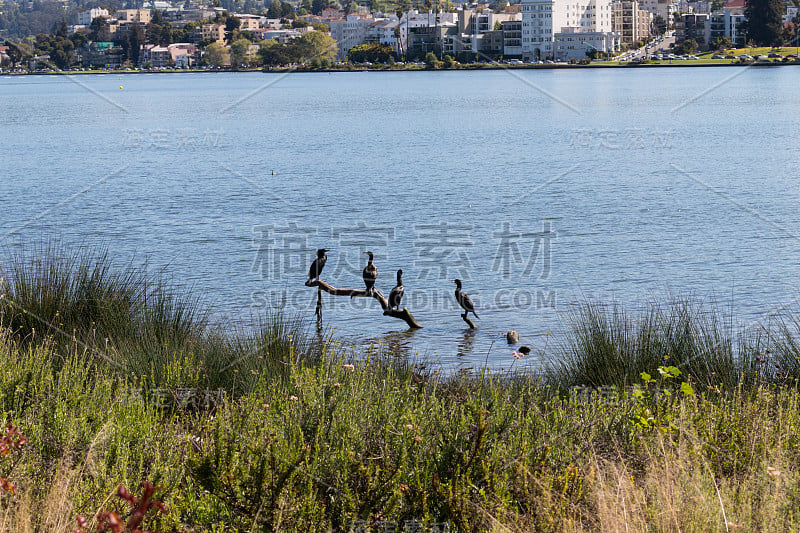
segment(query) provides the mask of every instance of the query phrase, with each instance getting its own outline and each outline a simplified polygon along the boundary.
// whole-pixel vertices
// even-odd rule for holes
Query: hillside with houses
[[[437,59],[466,63],[479,61],[570,62],[617,57],[627,50],[642,48],[661,35],[670,34],[689,50],[705,50],[759,44],[779,44],[796,40],[799,7],[778,1],[780,24],[766,39],[748,27],[745,0],[682,1],[660,0],[527,0],[514,4],[499,1],[491,4],[439,2],[416,6],[409,2],[394,4],[372,2],[366,5],[315,0],[296,3],[274,0],[267,5],[251,2],[202,4],[153,0],[136,7],[92,4],[83,0],[21,2],[0,0],[0,69],[64,70],[81,69],[150,69],[211,67],[241,69],[302,64],[325,66],[335,62],[420,61],[432,54]]]

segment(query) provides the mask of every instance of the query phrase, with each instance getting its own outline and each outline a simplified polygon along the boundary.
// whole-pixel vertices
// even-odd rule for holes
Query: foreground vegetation
[[[169,291],[167,285],[132,268],[116,269],[102,252],[66,255],[52,246],[22,254],[3,270],[0,306],[0,404],[4,416],[28,441],[18,447],[0,439],[0,531],[72,531],[81,515],[89,532],[116,510],[126,519],[133,497],[118,498],[119,484],[138,496],[145,479],[158,487],[153,497],[164,505],[146,509],[143,527],[157,531],[401,531],[406,530],[495,531],[759,531],[798,530],[800,524],[800,397],[797,389],[800,328],[793,317],[742,331],[690,300],[656,304],[635,315],[618,306],[586,304],[571,317],[572,333],[539,355],[549,362],[540,375],[484,372],[478,375],[439,375],[433,367],[416,366],[379,351],[352,356],[334,341],[288,316],[269,315],[255,331],[220,331],[208,325],[195,300]],[[8,427],[8,442],[19,442]]]

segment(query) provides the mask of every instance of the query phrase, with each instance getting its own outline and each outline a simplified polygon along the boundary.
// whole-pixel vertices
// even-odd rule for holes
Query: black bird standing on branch
[[[471,312],[478,318],[477,314],[475,313],[474,306],[471,299],[467,294],[462,292],[462,283],[460,279],[456,279],[452,281],[456,284],[455,297],[460,306],[465,310],[464,316]]]
[[[309,278],[306,284],[310,284],[313,280],[318,279],[324,267],[327,260],[326,252],[329,250],[323,249],[318,249],[316,259],[312,263],[310,267],[308,276]]]
[[[371,251],[363,252],[369,257],[367,266],[363,270],[362,276],[366,287],[366,291],[368,295],[372,295],[374,287],[378,274],[378,268],[373,264],[374,256]]]
[[[397,284],[391,291],[388,299],[389,307],[393,309],[397,308],[399,310],[400,303],[403,297],[404,293],[404,287],[402,283],[402,270],[397,270]]]

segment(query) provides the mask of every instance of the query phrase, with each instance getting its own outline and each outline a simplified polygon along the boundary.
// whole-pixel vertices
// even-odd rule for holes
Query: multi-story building
[[[248,31],[257,29],[263,26],[266,21],[266,17],[261,17],[256,15],[244,14],[236,14],[235,16],[239,19],[240,23],[239,30],[244,31]]]
[[[443,12],[435,13],[431,11],[425,13],[421,13],[415,10],[408,10],[400,19],[398,23],[398,28],[397,49],[399,53],[405,54],[414,48],[413,43],[414,39],[410,38],[410,33],[416,33],[416,42],[421,44],[432,37],[438,27],[455,27],[458,17],[458,13]],[[451,31],[450,38],[454,43],[456,38],[451,36],[456,34]],[[431,28],[430,32],[429,30],[420,28]],[[438,45],[441,49],[442,42]],[[436,49],[438,54],[439,48]]]
[[[672,18],[670,9],[672,1],[670,0],[640,0],[639,3],[640,8],[652,14],[654,18],[660,16],[670,27],[671,25]]]
[[[217,42],[221,43],[225,41],[225,26],[221,24],[204,24],[195,30],[200,40],[208,42]]]
[[[701,48],[707,44],[706,37],[707,33],[706,28],[709,22],[709,14],[685,13],[681,15],[680,21],[675,24],[676,42],[692,39],[696,41]]]
[[[723,9],[712,13],[707,22],[705,28],[705,43],[710,46],[718,39],[722,37],[728,37],[735,47],[743,47],[746,42],[746,33],[745,26],[746,18],[741,10],[737,13],[735,9]]]
[[[377,43],[383,45],[390,45],[396,52],[398,49],[397,41],[398,27],[398,19],[395,15],[391,15],[385,18],[377,19],[368,27],[366,41],[369,43]]]
[[[620,39],[623,44],[631,45],[650,36],[650,30],[653,16],[649,11],[642,9],[638,1],[634,0],[623,0],[612,4],[613,20],[612,26],[614,31],[620,34]]]
[[[338,58],[342,60],[346,59],[349,50],[360,44],[365,44],[369,27],[376,21],[370,17],[359,15],[349,15],[343,19],[330,21],[330,33],[332,38],[336,40],[338,48]]]
[[[502,31],[498,26],[502,27],[503,22],[521,20],[520,12],[510,12],[496,13],[487,9],[479,12],[473,9],[463,8],[457,12],[458,17],[456,23],[458,29],[454,44],[454,53],[471,52],[485,57],[496,57],[504,54],[504,37]]]
[[[135,23],[148,24],[151,20],[151,11],[144,9],[124,9],[116,12],[115,15],[120,23]]]
[[[94,19],[98,17],[102,17],[106,18],[110,17],[108,10],[104,8],[94,8],[89,10],[78,12],[78,24],[88,27]]]
[[[612,17],[611,0],[555,0],[522,0],[522,56],[526,59],[554,59],[563,60],[583,58],[589,49],[596,49],[603,52],[614,52],[618,46],[619,38],[612,30]],[[583,33],[596,35],[587,35],[582,39],[577,35]],[[558,39],[564,40],[558,47],[555,45]],[[557,47],[561,52],[556,55]]]
[[[522,58],[522,20],[510,20],[508,21],[501,22],[504,42],[504,47],[503,55],[507,58]]]

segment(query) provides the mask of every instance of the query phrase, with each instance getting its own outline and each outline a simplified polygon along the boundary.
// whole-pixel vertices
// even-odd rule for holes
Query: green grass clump
[[[118,269],[104,249],[64,250],[56,243],[47,243],[30,250],[24,248],[12,253],[10,261],[0,269],[0,325],[20,347],[49,346],[57,356],[51,360],[57,368],[65,352],[79,346],[100,366],[114,371],[128,379],[156,388],[164,387],[221,390],[238,395],[252,387],[259,375],[266,374],[276,379],[285,379],[290,363],[316,360],[331,344],[322,334],[313,339],[306,335],[306,322],[298,317],[286,317],[279,311],[260,318],[255,328],[224,332],[210,326],[199,300],[191,294],[174,290],[160,272],[154,275],[131,265]]]

